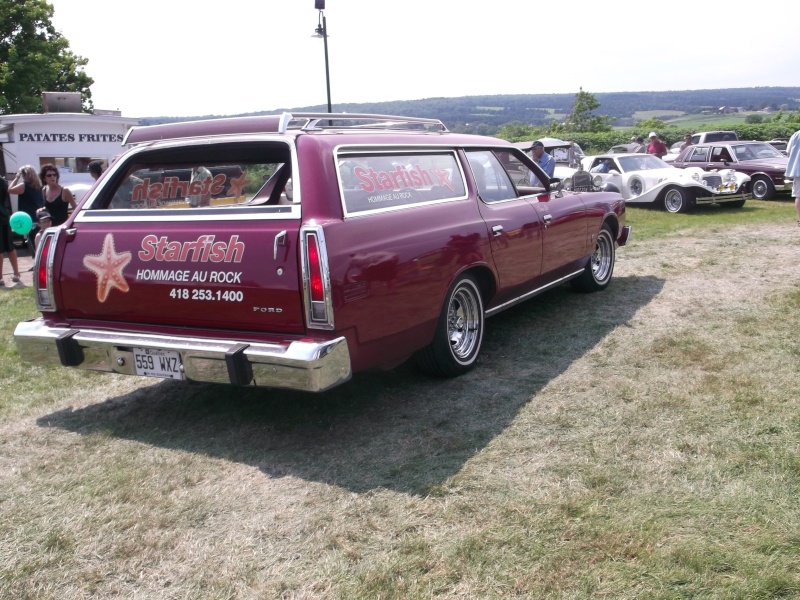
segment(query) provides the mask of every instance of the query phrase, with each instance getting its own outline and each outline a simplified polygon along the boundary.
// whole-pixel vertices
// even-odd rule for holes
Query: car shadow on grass
[[[425,377],[408,364],[389,371],[357,374],[351,382],[320,394],[165,381],[76,410],[69,408],[38,418],[38,426],[59,428],[83,435],[99,433],[165,448],[178,449],[255,466],[270,477],[292,476],[360,492],[381,488],[423,495],[440,486],[511,423],[523,405],[535,401],[539,391],[616,328],[624,325],[662,290],[663,280],[649,276],[616,277],[609,288],[600,294],[576,294],[565,285],[489,319],[479,366],[462,377],[444,380]]]

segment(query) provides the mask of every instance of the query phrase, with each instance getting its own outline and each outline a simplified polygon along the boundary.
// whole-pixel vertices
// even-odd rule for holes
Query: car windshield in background
[[[768,158],[783,158],[783,155],[771,145],[765,142],[752,142],[754,143],[741,144],[731,147],[734,151],[737,160],[741,161],[754,160],[758,160]]]
[[[624,172],[655,169],[671,168],[671,166],[662,160],[652,155],[638,155],[634,156],[621,156],[617,158],[620,165]]]

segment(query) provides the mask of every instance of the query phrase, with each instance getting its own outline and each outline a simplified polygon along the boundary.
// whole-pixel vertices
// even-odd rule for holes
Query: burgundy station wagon
[[[391,368],[412,357],[425,373],[453,377],[475,366],[481,346],[486,318],[565,281],[582,291],[602,290],[611,282],[616,248],[628,240],[624,202],[618,193],[564,193],[521,150],[496,138],[453,134],[438,120],[372,115],[286,114],[279,116],[235,118],[132,128],[124,143],[131,146],[103,175],[63,227],[47,229],[37,249],[34,283],[39,318],[18,324],[14,335],[23,360],[132,375],[315,391],[345,383],[354,372],[370,368]]]

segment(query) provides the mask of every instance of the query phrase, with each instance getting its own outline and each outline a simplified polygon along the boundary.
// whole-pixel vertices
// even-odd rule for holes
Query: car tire
[[[476,364],[481,347],[485,323],[483,299],[480,288],[474,278],[467,274],[456,280],[448,291],[437,325],[433,340],[430,344],[416,353],[414,358],[418,368],[426,374],[438,377],[454,377],[469,371]]]
[[[586,293],[604,290],[609,284],[611,280],[615,262],[615,252],[616,248],[613,236],[608,225],[604,224],[598,234],[594,250],[581,275],[571,281],[572,287],[577,291]]]
[[[761,175],[753,177],[750,182],[751,192],[754,198],[761,200],[770,200],[774,198],[776,191],[773,182],[768,177]]]
[[[694,206],[694,198],[692,192],[683,188],[675,187],[669,187],[666,191],[662,199],[663,206],[666,211],[672,213],[685,213],[690,211]]]

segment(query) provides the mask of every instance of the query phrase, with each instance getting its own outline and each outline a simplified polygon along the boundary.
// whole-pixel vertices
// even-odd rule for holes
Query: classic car
[[[711,173],[698,169],[676,169],[655,156],[641,153],[631,154],[610,154],[585,157],[582,165],[593,177],[593,185],[604,190],[620,190],[627,204],[653,204],[673,213],[690,211],[697,204],[717,203],[730,207],[742,207],[746,201],[742,191],[750,178],[729,168]]]
[[[762,141],[724,141],[690,146],[680,153],[671,165],[678,168],[698,168],[708,171],[719,171],[727,169],[733,169],[750,177],[748,190],[755,199],[766,200],[774,198],[777,192],[791,189],[791,181],[786,179],[785,175],[788,159],[771,145]]]
[[[41,317],[19,323],[14,334],[21,359],[35,363],[150,377],[315,391],[322,391],[345,382],[357,371],[392,368],[411,357],[423,372],[436,376],[457,376],[477,365],[487,318],[563,283],[586,292],[604,290],[611,282],[617,247],[626,244],[625,204],[620,193],[565,194],[519,149],[500,139],[451,133],[439,120],[377,115],[286,113],[274,116],[228,118],[131,128],[123,143],[131,147],[104,172],[62,228],[49,228],[37,248],[33,292]],[[540,188],[523,184],[531,173],[545,183]],[[515,183],[512,172],[526,176],[522,184]]]

